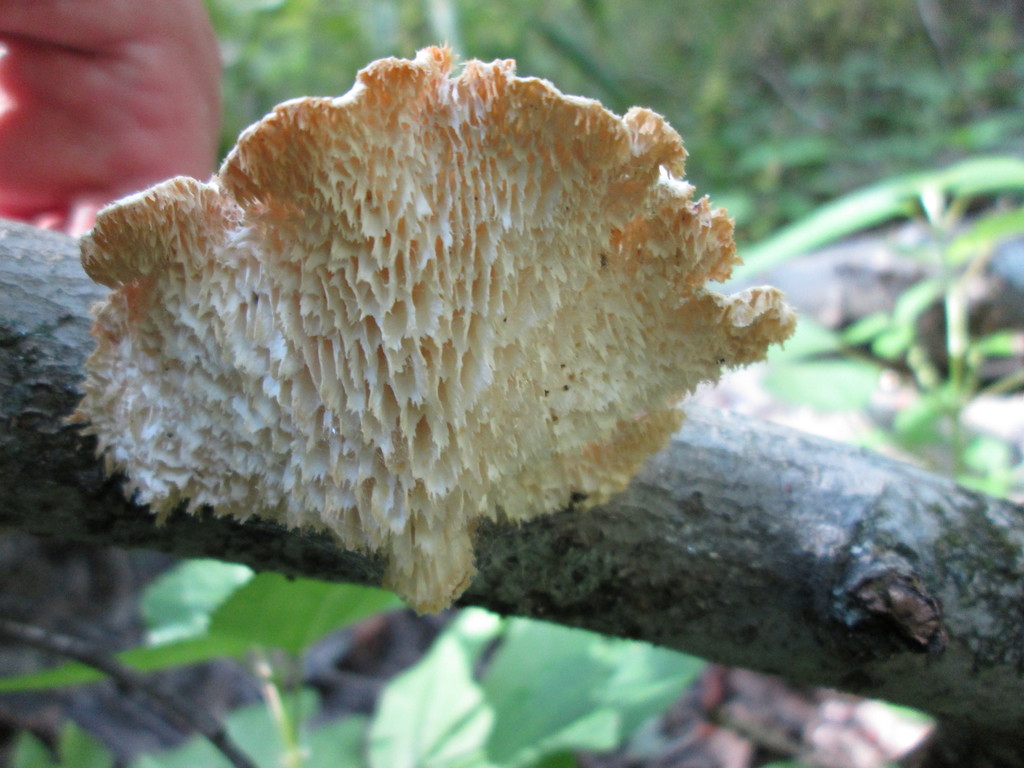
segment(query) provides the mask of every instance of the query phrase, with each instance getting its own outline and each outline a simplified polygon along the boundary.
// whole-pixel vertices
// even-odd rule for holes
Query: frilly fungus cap
[[[109,469],[127,472],[135,498],[163,515],[182,501],[243,519],[251,515],[332,531],[346,546],[380,551],[388,561],[386,582],[418,611],[439,611],[460,594],[473,576],[472,532],[478,518],[526,519],[563,507],[575,493],[597,502],[620,488],[681,423],[677,401],[703,381],[717,381],[723,367],[750,363],[792,332],[795,319],[774,288],[758,288],[728,297],[704,289],[706,281],[725,279],[737,260],[730,221],[682,180],[685,154],[680,138],[657,113],[634,107],[622,119],[591,100],[563,95],[545,80],[515,77],[513,61],[470,62],[452,79],[450,51],[428,47],[411,60],[385,59],[365,67],[348,95],[290,100],[245,131],[211,183],[178,177],[106,207],[82,243],[82,264],[93,279],[114,289],[95,314],[97,348],[87,363],[86,393],[76,415],[97,437]]]

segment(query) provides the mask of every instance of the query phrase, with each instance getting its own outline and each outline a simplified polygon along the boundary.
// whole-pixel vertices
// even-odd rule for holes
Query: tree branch
[[[871,453],[705,409],[692,408],[684,428],[668,448],[651,458],[626,491],[594,511],[571,509],[517,527],[489,523],[478,530],[478,575],[463,602],[657,643],[718,661],[918,707],[932,713],[996,750],[1002,745],[1019,765],[1024,759],[1018,736],[1024,705],[1024,508],[961,488],[951,481]],[[77,401],[81,363],[89,349],[87,306],[103,294],[81,273],[73,240],[15,225],[0,229],[0,489],[0,524],[26,532],[239,561],[259,569],[331,580],[378,583],[383,568],[376,558],[339,549],[327,536],[284,530],[265,522],[176,515],[160,528],[145,511],[124,501],[116,480],[105,480],[91,442],[63,422]]]

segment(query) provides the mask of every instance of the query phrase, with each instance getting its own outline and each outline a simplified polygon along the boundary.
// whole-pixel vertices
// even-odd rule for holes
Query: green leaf
[[[303,761],[302,768],[363,768],[367,765],[366,756],[366,737],[370,718],[357,715],[350,715],[341,720],[312,730],[303,741],[309,754]]]
[[[902,442],[908,446],[919,446],[937,442],[941,439],[938,426],[946,411],[945,394],[936,389],[924,394],[914,402],[899,411],[894,417],[893,426],[895,432]]]
[[[141,610],[148,629],[147,644],[153,646],[200,636],[206,632],[212,612],[238,588],[252,578],[254,572],[246,566],[213,560],[191,560],[182,563],[162,575],[146,588],[142,600]]]
[[[277,724],[271,717],[265,704],[259,703],[238,709],[226,719],[225,728],[234,743],[260,768],[281,768],[280,757],[284,749]],[[144,755],[131,764],[131,768],[218,768],[233,768],[227,758],[206,739],[201,737],[194,737],[181,746],[164,752]]]
[[[967,160],[947,168],[900,176],[852,193],[823,206],[809,216],[780,231],[760,244],[740,249],[745,262],[734,270],[733,280],[742,280],[854,233],[912,213],[917,208],[920,197],[926,192],[960,197],[994,193],[1006,190],[1024,188],[1024,159],[1008,156],[996,156]]]
[[[854,359],[830,359],[821,361],[789,362],[770,367],[765,378],[765,386],[778,397],[793,404],[806,406],[823,411],[840,411],[857,410],[868,405],[877,387],[879,371],[873,364]]]
[[[984,357],[1008,357],[1021,353],[1021,333],[1010,331],[999,331],[980,338],[972,342],[972,349]]]
[[[553,753],[542,758],[530,768],[578,768],[578,762],[575,757],[571,752],[564,752],[562,753]]]
[[[1013,485],[1013,477],[1009,474],[1005,475],[999,474],[980,476],[968,474],[959,474],[956,479],[958,483],[968,488],[996,497],[1006,497]]]
[[[733,271],[733,280],[740,280],[752,276],[856,232],[911,213],[916,196],[915,188],[909,179],[902,177],[851,194],[823,206],[809,216],[784,229],[760,244],[740,249],[744,262]]]
[[[986,251],[1001,241],[1024,233],[1024,207],[1014,210],[996,213],[980,218],[949,243],[947,251],[950,262],[954,264],[961,264]]]
[[[614,671],[601,692],[601,702],[618,708],[622,719],[624,736],[629,736],[650,717],[660,714],[678,699],[681,690],[695,681],[708,665],[702,659],[640,642],[615,640],[608,644],[609,659]]]
[[[886,360],[895,360],[908,351],[915,340],[915,329],[913,325],[907,324],[891,324],[888,328],[877,335],[870,346],[874,355]]]
[[[43,743],[35,736],[27,731],[22,731],[15,741],[13,756],[11,760],[11,768],[47,768],[54,765],[53,756]]]
[[[489,766],[483,758],[483,748],[493,723],[493,713],[472,673],[478,653],[500,632],[501,620],[485,611],[470,609],[461,613],[448,629],[440,635],[424,658],[412,668],[393,680],[383,692],[369,734],[369,763],[372,768],[439,768],[443,766]]]
[[[0,693],[51,688],[92,682],[103,679],[103,675],[97,671],[78,663],[70,663],[39,672],[16,676],[10,678],[0,679]]]
[[[279,765],[278,758],[282,750],[277,727],[270,717],[265,704],[260,703],[238,709],[229,716],[225,723],[225,729],[232,740],[252,760],[261,768]],[[231,768],[230,762],[205,738],[193,737],[181,746],[164,752],[145,755],[134,762],[131,768],[191,768],[198,765],[207,768]]]
[[[267,572],[257,575],[235,592],[212,616],[209,631],[211,635],[245,640],[252,646],[274,647],[297,654],[308,645],[329,632],[384,610],[400,607],[401,603],[394,594],[384,590],[361,586],[302,579],[291,580],[279,574]]]
[[[136,648],[117,654],[116,658],[128,666],[140,671],[148,671],[198,662],[221,656],[242,656],[251,646],[242,638],[207,636],[159,646]],[[55,668],[16,677],[0,680],[0,692],[41,689],[83,684],[103,679],[104,675],[93,668],[73,661]]]
[[[424,660],[386,687],[371,729],[370,764],[375,767],[458,766],[517,768],[536,765],[573,766],[570,753],[578,749],[610,749],[644,721],[664,710],[705,665],[697,659],[655,647],[523,619],[503,622],[485,611],[467,610],[440,636]],[[481,684],[471,675],[480,652],[498,637],[503,625],[507,628]]]
[[[367,718],[352,716],[319,729],[309,730],[304,726],[299,735],[300,748],[306,755],[302,764],[304,768],[361,768],[366,764],[361,753]],[[281,726],[264,703],[256,703],[236,710],[230,714],[225,723],[226,730],[233,741],[260,768],[280,768],[285,764],[282,758],[286,748],[282,739]],[[180,747],[160,753],[146,755],[132,763],[131,768],[232,768],[225,757],[204,738],[194,737]],[[304,689],[293,694],[299,697],[298,707],[302,711],[313,711],[316,706],[316,692]]]
[[[504,641],[495,655],[482,683],[496,717],[494,729],[487,743],[487,757],[495,764],[508,768],[528,767],[546,755],[576,750],[607,750],[617,745],[643,721],[664,710],[703,667],[703,662],[666,650],[537,621],[520,619],[510,622]]]
[[[600,750],[614,747],[620,740],[621,724],[616,711],[600,706],[599,691],[611,672],[602,660],[596,646],[605,639],[583,631],[533,621],[517,620],[511,623],[484,679],[486,696],[499,717],[487,745],[487,756],[500,766],[526,766],[548,753],[577,748]]]
[[[48,749],[35,737],[27,732],[21,734],[16,743],[11,768],[58,768],[62,766],[77,768],[112,768],[113,759],[109,751],[96,739],[74,724],[68,724],[62,729],[57,746],[57,758],[56,762]]]
[[[875,312],[860,319],[849,326],[842,331],[842,339],[845,344],[853,346],[869,343],[891,327],[891,320],[887,312]]]
[[[13,756],[10,768],[49,768],[55,765],[53,756],[43,743],[28,731],[23,731],[18,737],[15,743]]]
[[[964,452],[964,461],[968,467],[984,475],[991,475],[1002,472],[1006,472],[1012,465],[1013,460],[1011,447],[1007,442],[991,436],[978,436],[970,442]]]
[[[896,324],[912,325],[924,311],[934,304],[943,294],[943,287],[939,279],[924,279],[910,286],[902,292],[896,301],[893,310],[893,319]]]
[[[855,337],[871,338],[871,349],[875,355],[887,360],[895,360],[907,352],[917,339],[917,322],[922,313],[934,305],[941,296],[943,291],[942,283],[936,279],[924,279],[910,286],[897,298],[891,316],[887,317],[881,313],[869,316],[851,328],[846,334],[847,338]]]
[[[932,183],[954,197],[971,197],[1024,188],[1024,160],[1018,157],[1008,156],[989,156],[965,160],[942,170],[919,176],[918,185]]]
[[[345,626],[380,611],[402,606],[400,600],[390,592],[367,587],[299,579],[292,581],[278,574],[266,573],[254,577],[230,596],[215,612],[205,635],[159,646],[135,648],[116,655],[120,661],[141,671],[147,671],[202,661],[223,656],[239,657],[255,647],[273,647],[296,653],[328,632]],[[102,679],[100,673],[82,664],[70,663],[53,669],[0,681],[0,691],[25,690],[79,684]]]

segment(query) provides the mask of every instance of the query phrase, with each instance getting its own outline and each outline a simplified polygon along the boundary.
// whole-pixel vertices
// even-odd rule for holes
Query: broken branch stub
[[[256,514],[288,524],[328,529],[349,547],[381,551],[388,560],[387,584],[419,611],[438,611],[458,596],[473,577],[472,531],[478,518],[522,520],[563,507],[574,494],[595,502],[622,488],[649,454],[663,446],[682,420],[677,401],[703,381],[717,381],[723,367],[749,364],[791,333],[796,320],[775,289],[761,287],[728,297],[705,289],[706,281],[725,279],[737,260],[730,221],[682,180],[685,154],[680,137],[655,113],[634,107],[621,119],[595,101],[563,95],[544,80],[515,77],[513,61],[469,62],[456,78],[448,50],[429,47],[410,60],[384,59],[360,71],[355,88],[340,98],[304,98],[287,102],[244,132],[212,182],[177,177],[105,208],[82,243],[82,261],[91,278],[114,289],[97,311],[85,396],[76,414],[98,438],[109,468],[126,472],[137,499],[163,514],[182,502],[241,518]]]

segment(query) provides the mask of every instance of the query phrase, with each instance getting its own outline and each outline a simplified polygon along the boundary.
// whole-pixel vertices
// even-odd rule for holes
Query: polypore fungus
[[[387,560],[386,582],[419,611],[441,610],[462,592],[474,574],[472,533],[478,518],[526,519],[560,508],[577,494],[594,503],[623,487],[648,454],[662,447],[680,423],[679,398],[728,367],[756,361],[793,331],[794,316],[771,287],[724,296],[705,289],[705,281],[725,279],[737,261],[730,220],[682,181],[685,153],[680,138],[658,114],[634,107],[622,119],[591,100],[563,95],[545,80],[515,77],[513,61],[469,62],[456,78],[448,50],[429,47],[410,60],[386,59],[369,64],[346,96],[287,101],[244,133],[211,183],[178,177],[109,206],[82,242],[82,262],[91,278],[114,289],[96,313],[94,350],[77,419],[87,421],[111,470],[125,471],[137,500],[164,514],[183,501],[242,519],[254,514],[289,525],[328,529],[349,547],[379,551]]]

